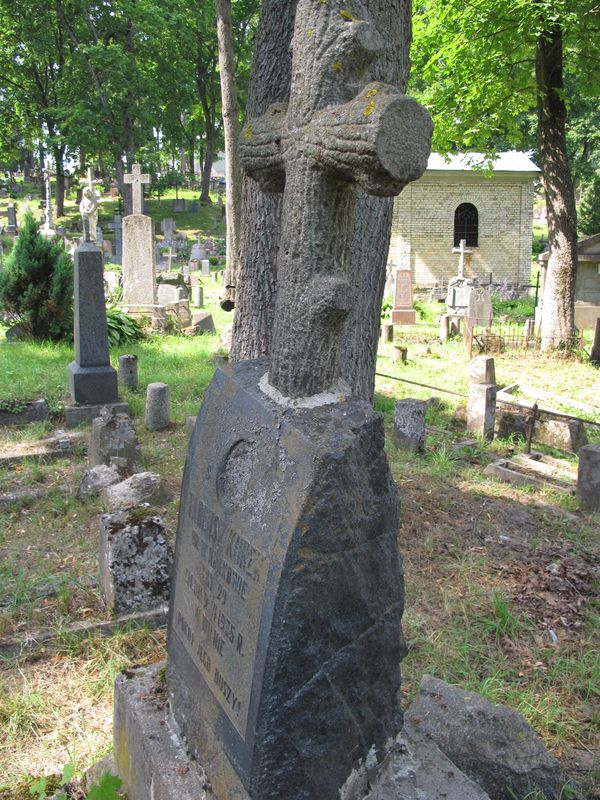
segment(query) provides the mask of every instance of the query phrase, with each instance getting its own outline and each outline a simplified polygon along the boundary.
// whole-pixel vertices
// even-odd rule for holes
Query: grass
[[[595,750],[600,656],[594,631],[598,618],[591,590],[586,593],[577,625],[560,631],[561,645],[556,649],[519,576],[518,565],[525,556],[550,564],[550,546],[560,542],[572,545],[575,558],[598,551],[599,519],[578,514],[576,499],[568,495],[515,488],[484,477],[481,467],[491,459],[518,451],[523,445],[507,439],[454,450],[451,442],[468,436],[460,413],[468,385],[467,362],[461,342],[438,343],[432,309],[424,308],[420,326],[396,329],[396,343],[408,346],[408,364],[392,362],[392,344],[381,344],[377,371],[393,377],[377,377],[375,405],[385,418],[388,457],[402,502],[399,542],[405,565],[407,594],[404,627],[410,653],[402,664],[404,701],[413,696],[425,671],[520,710],[566,767],[577,771],[578,754]],[[0,510],[0,635],[21,636],[44,627],[56,632],[59,645],[38,657],[11,659],[0,665],[0,726],[10,719],[10,728],[0,743],[0,784],[13,787],[26,776],[59,773],[65,763],[75,763],[79,772],[110,748],[112,685],[121,668],[161,659],[165,651],[165,632],[125,631],[106,638],[92,636],[82,642],[67,631],[73,621],[109,618],[97,588],[97,526],[101,500],[78,501],[63,489],[75,489],[86,464],[81,447],[75,459],[43,464],[31,462],[0,471],[3,491],[42,488],[44,497]],[[188,439],[186,417],[196,414],[215,367],[213,359],[219,335],[192,338],[169,336],[146,339],[110,352],[115,366],[119,355],[130,351],[138,356],[140,389],[125,392],[141,443],[146,468],[160,473],[175,498],[161,510],[172,542],[175,534],[180,486]],[[9,378],[0,385],[0,399],[47,396],[55,416],[51,422],[0,431],[2,447],[47,435],[60,425],[67,384],[67,366],[73,355],[70,346],[0,342],[0,361]],[[588,364],[509,352],[496,358],[497,378],[503,384],[521,382],[594,403],[600,374]],[[427,406],[427,424],[444,432],[428,434],[425,455],[401,453],[393,446],[391,432],[395,399],[408,397],[439,398]],[[145,388],[153,380],[170,384],[173,423],[169,431],[148,432],[143,425]],[[216,287],[208,286],[208,304],[219,332],[232,318],[218,308]],[[590,768],[577,776],[590,792],[600,791],[600,777]],[[451,390],[454,395],[397,381],[394,377]],[[561,509],[577,514],[575,518],[561,515]]]

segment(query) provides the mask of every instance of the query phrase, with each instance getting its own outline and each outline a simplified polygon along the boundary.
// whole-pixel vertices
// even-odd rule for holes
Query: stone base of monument
[[[66,428],[73,428],[83,424],[91,424],[94,419],[100,416],[103,408],[105,408],[116,413],[128,413],[129,409],[128,402],[119,402],[84,405],[71,405],[65,407]]]
[[[114,763],[107,767],[120,776],[127,788],[129,800],[215,800],[210,780],[201,764],[190,758],[168,705],[163,663],[122,673],[116,680],[114,702]],[[488,795],[412,725],[408,725],[389,746],[387,756],[381,767],[354,774],[341,791],[340,800],[421,800],[425,797],[429,800],[489,800]],[[243,789],[236,797],[240,800],[251,800]],[[318,794],[293,795],[317,800]]]
[[[395,325],[416,325],[416,314],[415,310],[411,309],[406,309],[400,310],[394,309],[392,312],[392,323]]]
[[[136,305],[125,305],[123,304],[118,306],[120,310],[137,320],[148,320],[151,328],[155,331],[160,332],[164,331],[167,317],[165,307],[159,304],[151,305],[146,305],[142,304]]]
[[[101,405],[114,403],[118,401],[118,382],[116,370],[111,365],[97,366],[81,366],[74,361],[69,364],[68,370],[69,374],[69,389],[72,400],[78,405]]]

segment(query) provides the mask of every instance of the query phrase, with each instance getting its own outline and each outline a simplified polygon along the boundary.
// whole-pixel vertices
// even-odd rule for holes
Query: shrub
[[[36,340],[58,340],[71,338],[73,334],[73,268],[72,261],[59,242],[40,235],[38,225],[29,212],[25,217],[20,233],[9,256],[6,260],[4,272],[0,274],[0,305],[11,318],[21,326],[26,334]]]
[[[596,172],[588,185],[583,189],[578,210],[578,234],[584,236],[590,236],[600,233],[600,172]]]
[[[110,347],[114,347],[129,341],[134,341],[143,338],[143,331],[141,325],[118,308],[112,307],[107,309],[107,326],[109,343]]]

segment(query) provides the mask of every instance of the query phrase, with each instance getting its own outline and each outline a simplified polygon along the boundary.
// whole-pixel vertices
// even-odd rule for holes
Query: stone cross
[[[459,259],[458,271],[458,275],[460,278],[464,278],[465,260],[465,256],[470,255],[473,251],[467,248],[465,239],[461,239],[459,248],[453,248],[453,252],[457,252],[460,254]]]
[[[150,175],[142,173],[140,164],[132,164],[132,173],[124,174],[124,183],[132,185],[132,202],[133,214],[143,214],[143,184],[150,184],[151,180]]]
[[[169,273],[172,269],[172,263],[175,253],[174,255],[173,248],[169,247],[167,255],[167,269]]]
[[[365,71],[384,46],[362,3],[355,0],[299,0],[293,42],[292,80],[289,105],[273,104],[262,118],[250,121],[242,131],[240,151],[244,170],[268,192],[283,192],[282,227],[278,264],[278,284],[269,383],[285,397],[296,398],[314,395],[335,388],[341,375],[340,354],[343,323],[350,310],[351,292],[347,266],[357,184],[373,196],[393,196],[422,175],[427,165],[433,126],[429,115],[419,104],[399,92],[395,87],[378,82],[366,84]]]

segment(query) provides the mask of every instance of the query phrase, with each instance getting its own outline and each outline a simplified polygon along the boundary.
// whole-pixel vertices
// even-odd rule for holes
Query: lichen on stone
[[[332,68],[334,72],[338,72],[342,70],[343,68],[343,62],[339,60],[338,60],[333,63]]]
[[[247,141],[251,138],[253,130],[253,126],[249,124],[244,129],[244,136]]]
[[[375,110],[375,102],[371,101],[365,108],[363,112],[364,116],[368,117],[368,116],[372,115]]]

